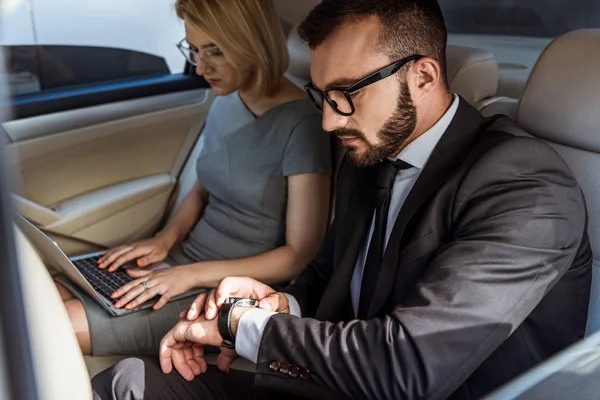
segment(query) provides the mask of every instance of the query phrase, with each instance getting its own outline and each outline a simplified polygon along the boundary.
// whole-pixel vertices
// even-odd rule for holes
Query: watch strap
[[[223,346],[227,348],[235,348],[235,337],[231,330],[231,316],[232,310],[236,307],[256,307],[258,303],[256,299],[230,297],[224,302],[219,310],[217,321],[218,330],[223,339]]]

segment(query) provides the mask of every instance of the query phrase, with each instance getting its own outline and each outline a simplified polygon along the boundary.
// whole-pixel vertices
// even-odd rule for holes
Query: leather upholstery
[[[517,110],[517,119],[522,127],[531,134],[553,142],[590,151],[600,152],[600,78],[600,29],[573,31],[557,39],[549,45],[539,58],[526,85]]]
[[[292,28],[287,39],[287,44],[290,60],[287,75],[289,79],[299,86],[302,86],[310,80],[310,50],[306,44],[302,40],[302,39],[298,36],[297,25]]]
[[[25,299],[25,307],[31,345],[40,398],[46,400],[79,399],[83,400],[92,398],[91,387],[85,364],[67,313],[47,270],[33,247],[19,229],[15,226],[15,237],[17,246],[20,271]]]
[[[498,67],[496,58],[490,53],[486,51],[471,47],[448,45],[446,54],[447,60],[447,78],[451,91],[460,95],[468,102],[477,108],[480,102],[496,95],[498,87]]]
[[[600,73],[600,29],[588,29],[570,32],[554,40],[540,56],[524,89],[517,111],[517,123],[532,135],[545,140],[557,150],[565,160],[576,177],[585,194],[589,217],[588,230],[594,255],[594,278],[588,323],[588,334],[600,330],[600,182],[598,178],[600,171],[600,83],[598,77]]]

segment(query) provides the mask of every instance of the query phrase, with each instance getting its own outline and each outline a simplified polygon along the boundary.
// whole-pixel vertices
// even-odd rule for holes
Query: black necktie
[[[408,169],[413,166],[401,160],[397,160],[392,162],[386,159],[378,165],[377,178],[377,198],[373,233],[370,242],[365,263],[361,285],[358,312],[358,317],[365,317],[368,311],[368,307],[376,289],[377,279],[381,266],[383,255],[388,215],[392,188],[397,174],[399,170]]]

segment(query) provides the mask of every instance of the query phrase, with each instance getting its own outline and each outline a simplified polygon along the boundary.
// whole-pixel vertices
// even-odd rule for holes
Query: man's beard
[[[373,165],[377,163],[384,158],[396,153],[402,146],[413,132],[416,126],[417,120],[416,109],[412,100],[407,82],[401,82],[401,91],[397,103],[397,107],[392,115],[385,123],[378,133],[379,144],[375,145],[371,144],[366,138],[363,132],[353,129],[339,129],[334,132],[339,137],[349,137],[356,138],[367,147],[360,154],[357,146],[350,146],[346,147],[346,154],[350,162],[360,167],[365,167]]]

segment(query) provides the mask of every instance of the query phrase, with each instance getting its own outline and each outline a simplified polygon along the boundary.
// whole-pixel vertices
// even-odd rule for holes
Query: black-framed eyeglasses
[[[319,110],[323,110],[324,101],[327,101],[334,111],[343,116],[350,116],[354,114],[355,108],[351,97],[352,93],[388,77],[395,74],[401,68],[408,63],[425,57],[421,55],[412,55],[395,62],[375,72],[347,87],[335,87],[322,91],[315,87],[311,81],[303,87],[315,105]]]

